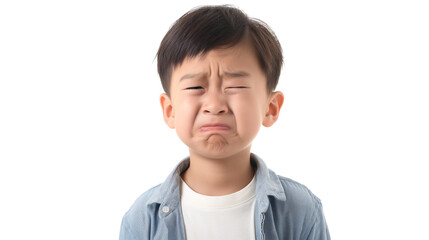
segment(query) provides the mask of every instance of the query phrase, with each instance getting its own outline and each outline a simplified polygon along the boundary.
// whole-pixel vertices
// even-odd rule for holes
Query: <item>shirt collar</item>
[[[180,198],[180,175],[189,167],[190,163],[189,157],[181,161],[160,186],[151,196],[146,204],[160,204],[159,218],[165,217],[179,208]],[[266,209],[268,206],[268,196],[272,196],[285,202],[286,198],[283,187],[278,176],[274,172],[267,168],[263,160],[256,155],[251,153],[250,159],[251,163],[256,169],[256,174],[255,178],[256,182],[256,202],[260,205],[260,209]]]

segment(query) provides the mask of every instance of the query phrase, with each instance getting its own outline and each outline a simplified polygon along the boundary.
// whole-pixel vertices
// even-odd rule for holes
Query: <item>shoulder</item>
[[[292,218],[296,220],[300,219],[303,220],[316,219],[322,207],[321,200],[306,186],[300,183],[289,178],[277,175],[272,172],[271,173],[277,177],[276,186],[277,192],[280,196],[270,199],[270,202],[274,211],[280,214],[285,214]]]
[[[125,213],[124,218],[130,219],[134,219],[138,216],[140,216],[148,214],[147,210],[151,203],[154,203],[152,199],[157,195],[161,184],[155,186],[150,189],[146,191],[137,198],[132,205],[129,210]]]
[[[304,205],[307,207],[313,207],[321,204],[321,201],[307,186],[289,178],[281,176],[278,176],[281,184],[285,193],[286,199],[291,202],[296,203],[300,203],[300,205]]]
[[[120,240],[135,240],[152,239],[157,235],[161,240],[165,233],[165,225],[161,219],[162,219],[174,212],[175,212],[175,216],[179,211],[175,211],[179,207],[180,193],[180,177],[179,173],[182,168],[186,167],[189,161],[185,159],[174,169],[163,183],[156,186],[148,190],[139,196],[125,214],[122,221],[121,232],[121,236]],[[161,209],[161,205],[164,207]]]

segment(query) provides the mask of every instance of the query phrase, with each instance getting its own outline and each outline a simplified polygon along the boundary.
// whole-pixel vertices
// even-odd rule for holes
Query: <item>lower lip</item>
[[[199,129],[203,132],[212,131],[222,131],[229,130],[230,128],[226,126],[208,126],[206,127],[202,127]]]

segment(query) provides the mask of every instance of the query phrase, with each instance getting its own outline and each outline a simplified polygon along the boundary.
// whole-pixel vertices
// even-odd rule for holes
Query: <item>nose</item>
[[[223,114],[228,112],[228,109],[225,97],[218,91],[211,91],[207,92],[206,97],[204,100],[203,109],[203,113],[208,114]]]

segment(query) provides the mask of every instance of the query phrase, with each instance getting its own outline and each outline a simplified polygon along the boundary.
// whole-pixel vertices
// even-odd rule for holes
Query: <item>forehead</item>
[[[212,72],[222,74],[222,73],[241,72],[245,72],[251,75],[261,75],[263,72],[258,61],[257,55],[253,45],[250,40],[246,39],[241,41],[237,44],[231,47],[218,48],[211,50],[204,54],[200,54],[194,57],[186,57],[183,62],[174,68],[173,69],[171,78],[172,82],[179,80],[184,75],[190,75],[198,73],[209,73],[210,76]]]

